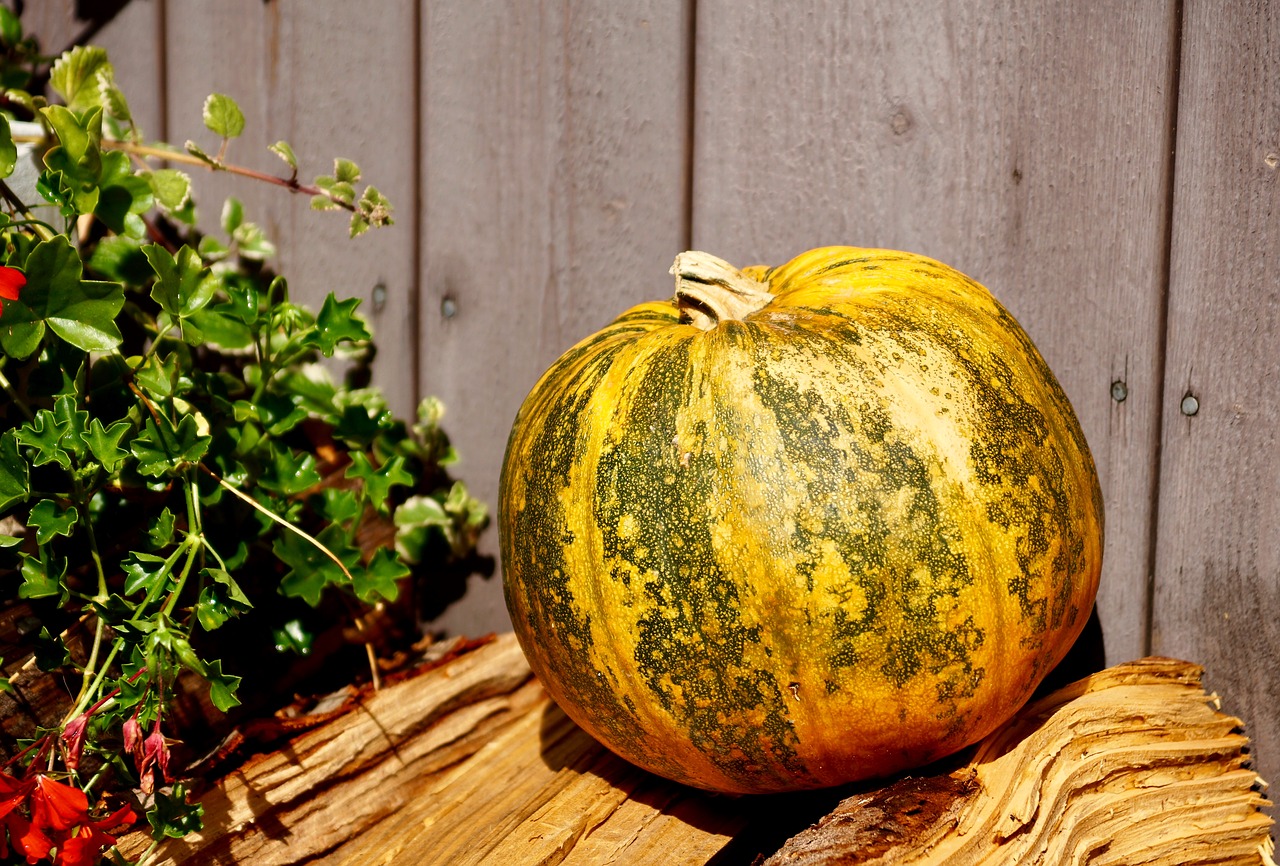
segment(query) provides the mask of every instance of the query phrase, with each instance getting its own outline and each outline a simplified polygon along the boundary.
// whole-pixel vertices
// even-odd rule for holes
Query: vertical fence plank
[[[1262,776],[1275,782],[1280,775],[1280,436],[1280,378],[1276,377],[1280,347],[1280,165],[1280,8],[1264,2],[1221,4],[1189,0],[1184,9],[1170,279],[1168,341],[1153,633],[1153,651],[1205,663],[1207,683],[1223,695],[1226,709],[1245,718]]]
[[[470,3],[428,2],[424,25],[424,163],[423,387],[447,405],[446,427],[463,457],[457,472],[479,497],[496,504],[498,472],[513,416],[537,377],[559,354],[634,303],[671,294],[667,267],[686,242],[689,5],[683,0],[612,3],[602,1],[528,4],[517,0],[478,0]],[[440,620],[443,626],[463,632],[498,627],[507,621],[498,582],[472,584],[465,599]],[[496,555],[496,534],[490,531],[483,541],[485,552]]]
[[[828,2],[805,4],[701,0],[697,14],[693,192],[693,244],[742,265],[757,260],[775,265],[810,247],[831,244],[892,247],[924,253],[953,265],[987,285],[1024,325],[1058,376],[1077,410],[1101,474],[1106,505],[1107,541],[1099,608],[1110,661],[1136,657],[1145,650],[1152,484],[1154,479],[1167,181],[1168,100],[1174,3],[1150,0],[1118,17],[1104,4],[978,2],[965,4]],[[1114,382],[1124,383],[1120,401],[1111,396]]]
[[[415,212],[416,197],[415,14],[411,0],[378,3],[376,15],[367,6],[335,0],[226,0],[218,3],[168,0],[167,29],[169,129],[173,140],[193,139],[212,153],[218,143],[202,125],[201,106],[209,92],[224,92],[237,100],[246,116],[245,134],[231,146],[228,160],[284,177],[289,168],[266,148],[280,139],[290,142],[300,161],[302,182],[333,172],[332,159],[338,155],[356,160],[364,171],[363,181],[382,189],[396,208],[397,224],[348,241],[345,213],[311,213],[308,197],[244,179],[192,169],[202,228],[215,233],[222,201],[230,194],[244,201],[246,218],[260,223],[280,251],[274,267],[288,278],[292,297],[317,308],[329,292],[365,300],[359,311],[369,319],[379,353],[373,377],[398,412],[409,415],[415,406],[416,329]]]
[[[160,0],[103,3],[87,8],[73,0],[44,0],[25,3],[21,18],[25,31],[36,36],[43,52],[53,55],[70,47],[76,39],[88,34],[88,43],[105,48],[113,65],[116,80],[128,99],[131,112],[146,136],[157,136],[162,130],[163,108],[161,104],[162,56],[159,45]]]

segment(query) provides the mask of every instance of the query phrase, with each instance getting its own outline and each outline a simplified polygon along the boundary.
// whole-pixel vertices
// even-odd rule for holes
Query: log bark
[[[1095,674],[1027,706],[1009,725],[960,756],[909,777],[831,794],[756,798],[713,795],[658,779],[616,758],[567,719],[534,680],[512,635],[505,635],[424,673],[374,692],[352,693],[318,709],[324,721],[254,756],[203,793],[206,829],[197,835],[164,843],[147,864],[211,863],[298,864],[410,863],[455,864],[647,864],[698,863],[806,866],[833,864],[1273,863],[1266,803],[1251,769],[1239,720],[1220,712],[1201,688],[1199,667],[1166,659],[1147,659]],[[136,859],[151,841],[137,831],[121,841],[124,854]]]

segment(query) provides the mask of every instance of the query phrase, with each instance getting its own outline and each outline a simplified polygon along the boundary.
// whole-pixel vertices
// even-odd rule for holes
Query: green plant
[[[244,175],[312,196],[315,208],[349,212],[352,236],[391,221],[390,204],[373,186],[357,192],[360,169],[344,158],[310,186],[298,182],[298,159],[285,141],[270,148],[287,164],[287,176],[269,177],[226,161],[245,120],[233,98],[215,93],[204,104],[204,123],[219,143],[213,156],[191,141],[182,149],[143,141],[103,50],[80,46],[59,57],[47,71],[56,104],[25,90],[43,61],[11,13],[0,7],[5,114],[0,114],[0,388],[0,592],[33,607],[41,627],[31,635],[32,662],[12,680],[50,672],[71,685],[71,700],[59,722],[30,734],[0,772],[0,853],[88,864],[114,842],[112,831],[144,811],[157,841],[199,828],[200,810],[168,764],[174,731],[166,716],[176,692],[200,681],[217,709],[230,712],[242,698],[250,672],[226,661],[236,641],[219,641],[228,622],[255,623],[257,646],[305,653],[324,612],[360,625],[369,611],[397,600],[412,575],[467,556],[486,520],[484,507],[446,474],[455,455],[440,427],[439,401],[425,400],[412,425],[395,417],[378,391],[335,383],[320,359],[342,355],[358,369],[370,359],[371,336],[353,301],[329,295],[316,313],[290,301],[286,280],[264,267],[274,249],[233,198],[222,209],[221,235],[198,233],[186,165]],[[5,183],[19,158],[11,117],[40,123],[34,144],[43,153],[35,201]],[[374,524],[396,538],[395,546],[360,543]]]
[[[777,268],[737,269],[703,252],[677,256],[675,299],[636,306],[565,354],[536,384],[515,420],[502,473],[499,512],[506,599],[517,634],[535,672],[564,711],[618,753],[655,772],[701,787],[745,793],[812,788],[886,775],[941,757],[980,739],[1010,717],[1067,651],[1086,623],[1096,593],[1102,556],[1102,500],[1092,458],[1068,400],[1026,334],[981,285],[936,261],[908,253],[836,247],[810,251]]]

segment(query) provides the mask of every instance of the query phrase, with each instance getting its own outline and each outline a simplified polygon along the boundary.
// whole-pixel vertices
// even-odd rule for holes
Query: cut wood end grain
[[[850,796],[817,824],[789,840],[764,866],[812,866],[834,864],[1048,864],[1086,862],[1093,864],[1261,864],[1275,866],[1262,780],[1248,767],[1247,743],[1239,720],[1215,709],[1216,697],[1203,692],[1199,666],[1171,659],[1149,658],[1111,668],[1067,686],[1025,707],[1010,723],[973,748],[962,766],[936,775],[906,778]]]

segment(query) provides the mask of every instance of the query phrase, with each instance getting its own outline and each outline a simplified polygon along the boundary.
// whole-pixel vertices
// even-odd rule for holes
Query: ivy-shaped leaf
[[[177,320],[189,315],[205,306],[212,298],[218,283],[210,278],[210,270],[203,265],[198,253],[185,243],[175,257],[159,244],[149,244],[142,249],[158,278],[151,291],[151,296],[171,318]]]
[[[380,467],[375,469],[363,451],[357,451],[352,454],[352,463],[345,474],[345,478],[359,478],[363,483],[365,494],[374,507],[381,511],[385,511],[385,503],[392,486],[412,486],[415,478],[404,469],[404,458],[398,455],[389,459]]]
[[[120,446],[120,442],[131,426],[125,421],[116,421],[109,427],[105,427],[99,418],[92,418],[86,431],[80,434],[83,441],[96,461],[109,473],[114,473],[128,454]]]
[[[159,842],[168,837],[180,839],[203,829],[203,819],[204,807],[199,801],[187,803],[187,792],[184,783],[177,783],[167,792],[161,788],[155,791],[154,805],[145,814],[152,827],[152,837],[155,842]]]
[[[151,416],[147,418],[144,428],[130,444],[130,450],[138,460],[137,470],[140,474],[151,477],[177,473],[187,465],[198,462],[207,449],[212,437],[199,434],[198,423],[193,415],[185,414],[176,429],[167,418],[161,416],[162,429]]]
[[[130,553],[120,564],[125,576],[123,591],[127,595],[143,592],[153,597],[168,587],[171,568],[166,565],[167,560],[163,557],[147,553],[134,551]]]
[[[220,711],[225,713],[241,703],[236,694],[242,678],[222,673],[221,660],[211,660],[204,662],[201,674],[210,683],[210,698],[213,703]]]
[[[80,258],[65,236],[59,235],[35,246],[25,261],[27,283],[17,301],[6,302],[0,315],[0,342],[9,354],[21,359],[29,356],[38,348],[46,326],[67,342],[85,351],[109,351],[120,344],[122,337],[114,320],[124,305],[123,287],[115,283],[82,280],[83,266]]]
[[[195,609],[196,616],[202,627],[207,631],[212,631],[224,624],[228,620],[249,610],[252,606],[249,600],[237,583],[226,570],[210,568],[204,570],[203,575],[211,580],[201,590]]]
[[[385,548],[378,548],[367,566],[353,572],[354,581],[352,587],[357,596],[367,603],[374,604],[380,599],[393,601],[397,598],[399,590],[398,581],[410,574],[410,569],[389,550]]]
[[[20,598],[31,599],[62,596],[65,591],[62,580],[66,572],[66,560],[56,559],[48,562],[24,553],[21,557],[19,571],[23,580],[18,592]],[[42,667],[43,671],[61,666],[61,661],[48,668]]]
[[[36,539],[38,544],[48,544],[56,536],[71,537],[79,517],[79,511],[73,506],[64,510],[59,508],[52,500],[44,499],[32,507],[28,519],[28,525],[36,529]]]
[[[166,506],[151,524],[148,530],[149,545],[154,549],[162,549],[169,546],[173,542],[175,522],[175,514]]]
[[[98,186],[102,171],[102,155],[100,147],[102,136],[102,111],[100,107],[89,110],[83,119],[63,106],[55,105],[41,109],[60,142],[45,152],[44,161],[49,171],[62,174],[62,184],[70,194],[72,203],[78,213],[92,213],[98,204],[99,192]]]
[[[13,503],[26,501],[30,494],[28,464],[19,451],[17,434],[17,430],[11,429],[0,434],[0,513],[4,513]]]
[[[17,441],[35,451],[31,465],[38,466],[56,463],[65,469],[71,469],[71,456],[62,444],[63,438],[68,432],[67,422],[58,420],[50,409],[42,409],[36,413],[35,417],[17,430]]]
[[[327,357],[331,357],[339,343],[366,342],[372,338],[364,323],[354,312],[362,301],[355,298],[339,301],[331,291],[327,296],[316,318],[315,332],[307,337],[307,345],[317,348]]]
[[[301,598],[313,607],[319,604],[323,590],[330,584],[342,586],[349,584],[349,580],[340,567],[323,551],[310,541],[292,532],[285,531],[278,536],[272,547],[277,558],[291,569],[281,579],[280,590],[285,596]],[[341,528],[332,524],[316,535],[316,540],[341,560],[348,571],[358,566],[361,558],[360,551],[348,543]]]

